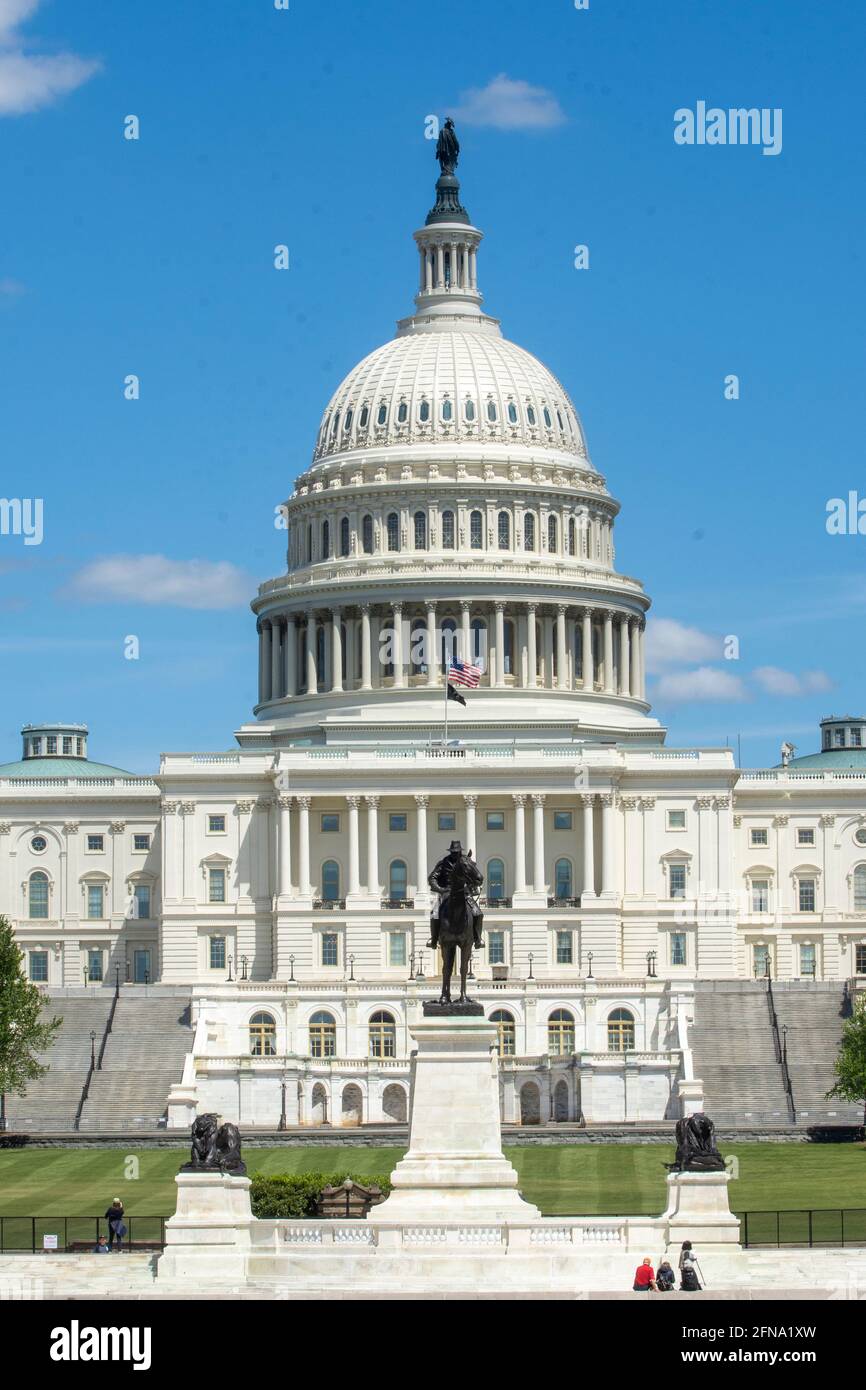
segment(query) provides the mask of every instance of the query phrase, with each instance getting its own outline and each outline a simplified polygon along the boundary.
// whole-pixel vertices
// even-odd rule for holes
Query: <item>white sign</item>
[[[58,1250],[58,1236],[55,1234],[43,1234],[43,1250]]]

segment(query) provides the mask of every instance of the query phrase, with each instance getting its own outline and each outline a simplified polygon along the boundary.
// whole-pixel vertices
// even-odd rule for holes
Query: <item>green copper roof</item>
[[[842,772],[848,770],[866,770],[866,748],[841,748],[826,750],[816,753],[793,758],[788,763],[787,770],[822,770]],[[780,771],[784,765],[778,763],[777,767]]]
[[[129,778],[140,776],[120,768],[91,761],[87,759],[56,757],[49,756],[28,758],[5,764],[0,766],[0,778],[64,778],[87,779]]]

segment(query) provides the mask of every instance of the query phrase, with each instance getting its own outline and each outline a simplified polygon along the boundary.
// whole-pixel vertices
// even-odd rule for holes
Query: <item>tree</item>
[[[36,986],[27,979],[23,969],[23,954],[15,942],[11,925],[5,917],[0,916],[0,1129],[6,1129],[5,1102],[7,1094],[25,1094],[28,1083],[45,1074],[49,1067],[38,1061],[34,1054],[48,1050],[61,1023],[59,1018],[46,1019],[43,1014],[43,997]]]
[[[838,1099],[864,1104],[864,1124],[866,1124],[866,997],[861,996],[855,1005],[853,1014],[844,1024],[842,1038],[839,1045],[839,1053],[834,1064],[836,1079],[835,1085],[826,1095],[827,1099]]]

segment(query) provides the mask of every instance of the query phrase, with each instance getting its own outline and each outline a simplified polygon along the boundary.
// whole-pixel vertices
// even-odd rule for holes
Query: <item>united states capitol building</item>
[[[697,1106],[704,1094],[692,1047],[707,984],[772,980],[836,989],[866,974],[866,717],[823,720],[819,751],[770,770],[739,771],[728,748],[671,748],[646,699],[645,587],[618,566],[613,533],[619,506],[589,451],[580,416],[564,386],[542,362],[507,339],[482,302],[477,263],[482,236],[462,206],[456,177],[442,174],[433,209],[414,236],[419,264],[413,312],[339,384],[325,407],[310,463],[284,506],[288,567],[255,595],[259,700],[230,752],[165,753],[151,778],[90,760],[84,725],[26,726],[21,760],[0,766],[0,910],[12,919],[30,977],[59,998],[121,986],[151,1000],[189,998],[189,1049],[165,1099],[168,1125],[186,1125],[197,1106],[249,1125],[401,1122],[407,1118],[411,1023],[437,988],[438,954],[429,949],[429,872],[454,838],[471,850],[484,875],[484,949],[475,960],[471,991],[499,1026],[502,1111],[505,1122],[659,1120]],[[483,671],[462,704],[446,698],[446,666],[458,658]]]

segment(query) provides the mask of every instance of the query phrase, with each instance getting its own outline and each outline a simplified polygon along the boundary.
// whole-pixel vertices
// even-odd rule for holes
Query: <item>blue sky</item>
[[[811,752],[822,713],[864,710],[865,537],[827,535],[827,499],[866,492],[861,420],[864,315],[862,58],[866,11],[843,0],[665,0],[664,4],[482,1],[424,6],[344,0],[246,0],[118,5],[115,0],[0,0],[0,419],[0,496],[44,499],[44,543],[0,535],[0,757],[17,757],[19,725],[45,717],[89,722],[92,756],[138,770],[153,769],[160,750],[225,748],[254,703],[258,655],[248,596],[285,565],[272,513],[308,460],[320,414],[335,384],[411,310],[418,264],[411,236],[431,204],[436,167],[423,125],[428,113],[457,117],[464,203],[486,234],[478,266],[487,309],[563,379],[582,415],[594,460],[623,506],[616,531],[618,568],[643,579],[655,605],[653,700],[674,744],[742,742],[744,766],[776,762],[782,737]],[[675,110],[708,106],[782,108],[783,150],[773,157],[754,146],[678,146],[673,139]],[[132,593],[118,591],[116,556],[136,556]],[[273,246],[290,246],[291,271],[273,270]],[[721,660],[721,636],[739,638],[739,661]],[[590,246],[590,270],[573,269],[575,244]],[[140,400],[123,399],[126,374],[140,376]],[[139,116],[140,140],[123,139],[124,117]],[[199,605],[190,609],[175,602],[188,579]],[[140,660],[124,660],[126,635],[139,637]],[[725,400],[724,378],[739,376],[740,399]]]

